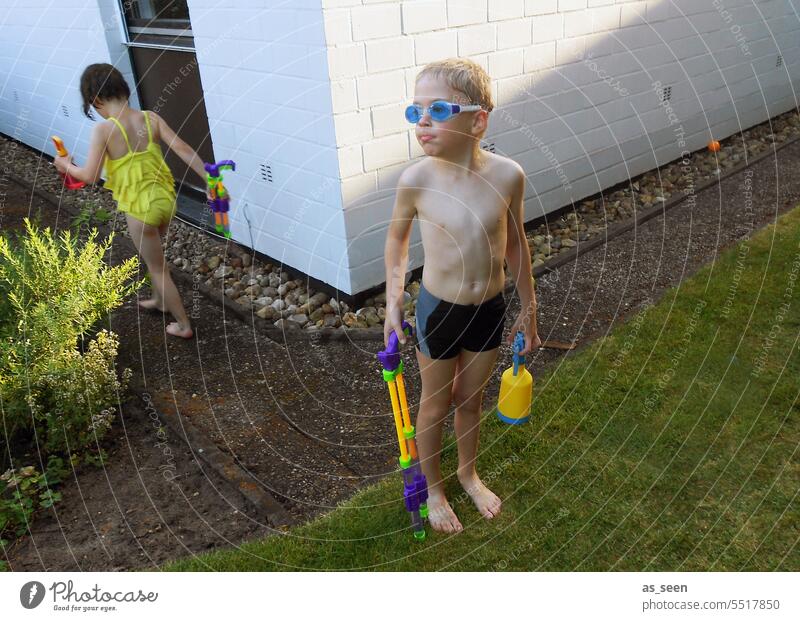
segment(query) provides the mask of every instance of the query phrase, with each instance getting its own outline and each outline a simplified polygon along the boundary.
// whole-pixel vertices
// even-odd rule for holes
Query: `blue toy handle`
[[[516,376],[518,372],[519,367],[525,365],[525,357],[519,353],[524,349],[525,343],[524,333],[522,331],[518,331],[515,336],[513,347],[513,375]]]

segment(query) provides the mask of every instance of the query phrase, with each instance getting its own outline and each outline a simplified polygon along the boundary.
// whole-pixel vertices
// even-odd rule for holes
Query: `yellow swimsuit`
[[[174,179],[164,159],[160,146],[153,141],[148,112],[143,111],[148,133],[148,143],[145,151],[133,151],[124,128],[116,118],[109,117],[117,126],[121,132],[128,148],[128,153],[117,159],[107,158],[105,163],[106,175],[105,187],[112,191],[113,198],[117,201],[118,209],[147,224],[157,226],[169,222],[176,212]]]

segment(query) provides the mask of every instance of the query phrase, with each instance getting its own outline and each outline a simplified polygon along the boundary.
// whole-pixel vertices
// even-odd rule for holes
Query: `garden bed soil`
[[[188,342],[165,336],[166,317],[140,311],[133,299],[112,314],[109,327],[121,335],[119,365],[133,369],[135,385],[152,395],[154,407],[179,412],[270,492],[294,519],[302,521],[329,510],[360,487],[397,470],[390,406],[375,358],[381,341],[275,342],[193,288],[191,279],[180,279],[183,297],[195,320],[197,338]],[[156,568],[158,563],[220,546],[228,547],[272,532],[264,520],[242,514],[246,508],[229,487],[208,474],[179,441],[171,445],[180,477],[177,489],[157,474],[165,456],[154,446],[153,427],[135,397],[126,403],[110,438],[110,461],[103,470],[85,470],[63,487],[64,501],[34,522],[30,533],[10,549],[7,559],[14,570],[96,570]],[[559,361],[599,337],[715,257],[722,248],[744,238],[796,204],[800,198],[800,181],[794,173],[800,160],[800,141],[686,200],[661,217],[656,217],[537,279],[541,339],[579,343],[575,351],[541,349],[528,358],[534,378],[546,367],[557,374]],[[415,358],[410,350],[404,358],[410,406],[415,413],[419,398],[419,375]],[[500,374],[510,363],[510,348],[504,345],[483,404],[488,409],[496,401]],[[134,253],[129,239],[116,238],[113,262]],[[515,299],[509,304],[507,331],[519,307]],[[23,192],[18,200],[31,201]]]

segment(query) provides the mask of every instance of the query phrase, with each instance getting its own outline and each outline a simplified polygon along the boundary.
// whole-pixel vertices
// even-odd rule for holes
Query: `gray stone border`
[[[185,417],[180,415],[176,407],[176,414],[168,414],[156,407],[151,398],[146,398],[145,394],[149,392],[140,385],[129,387],[129,392],[155,411],[159,419],[181,439],[186,443],[196,460],[201,460],[244,497],[259,513],[265,517],[273,528],[289,527],[296,522],[272,495],[264,489],[254,477],[239,466],[232,457],[223,452]],[[133,408],[146,417],[137,403]]]

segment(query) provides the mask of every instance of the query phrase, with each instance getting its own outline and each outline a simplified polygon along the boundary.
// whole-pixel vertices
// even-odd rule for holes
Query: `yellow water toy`
[[[524,348],[525,343],[523,332],[519,331],[515,336],[513,347],[513,366],[505,370],[502,376],[497,409],[497,415],[500,420],[508,424],[517,425],[527,422],[530,416],[532,398],[533,378],[529,371],[525,368],[525,357],[519,354]]]

